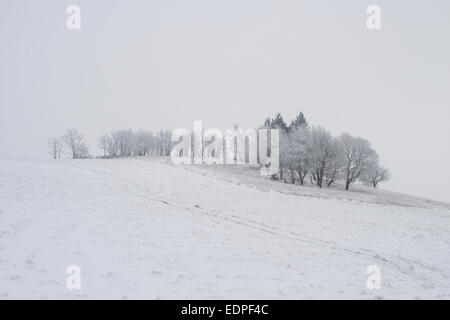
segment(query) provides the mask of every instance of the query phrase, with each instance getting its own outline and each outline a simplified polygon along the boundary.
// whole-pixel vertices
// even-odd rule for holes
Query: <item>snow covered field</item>
[[[113,299],[198,299],[254,299],[351,298],[362,299],[417,298],[450,299],[450,209],[447,205],[394,193],[357,186],[350,192],[334,189],[327,190],[289,185],[238,172],[231,173],[224,168],[175,167],[158,160],[145,159],[95,160],[0,160],[0,298]],[[81,266],[82,290],[69,290],[66,286],[66,268],[70,265]],[[367,290],[366,267],[377,264],[381,269],[381,290]]]

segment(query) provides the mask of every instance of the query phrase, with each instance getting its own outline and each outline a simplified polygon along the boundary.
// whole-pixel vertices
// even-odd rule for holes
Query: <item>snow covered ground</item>
[[[25,298],[88,299],[95,298],[118,299],[134,298],[141,299],[262,299],[345,298],[368,299],[413,298],[450,299],[450,210],[448,205],[384,191],[357,186],[350,192],[334,189],[325,190],[289,185],[258,177],[255,170],[215,167],[177,167],[157,160],[147,159],[38,161],[0,159],[0,299]],[[77,264],[81,269],[81,290],[69,290],[66,286],[66,267]],[[381,270],[381,289],[369,290],[366,286],[368,265],[378,265]]]

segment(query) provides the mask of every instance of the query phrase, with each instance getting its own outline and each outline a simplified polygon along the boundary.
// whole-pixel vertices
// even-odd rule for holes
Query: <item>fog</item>
[[[227,128],[236,123],[246,129],[262,124],[265,118],[279,112],[289,121],[302,110],[311,124],[324,126],[334,134],[344,131],[367,138],[378,152],[382,163],[392,171],[392,181],[380,187],[401,192],[449,202],[448,182],[450,178],[449,117],[450,111],[450,2],[446,1],[260,1],[124,1],[30,1],[0,1],[0,157],[17,158],[49,158],[45,139],[61,134],[69,127],[76,128],[85,135],[94,154],[100,154],[95,142],[98,136],[113,129],[126,128],[156,130],[160,129],[193,128],[193,120],[202,120],[205,127]],[[371,3],[381,7],[382,30],[368,30],[366,9]],[[81,9],[81,30],[68,30],[66,7],[76,3]]]

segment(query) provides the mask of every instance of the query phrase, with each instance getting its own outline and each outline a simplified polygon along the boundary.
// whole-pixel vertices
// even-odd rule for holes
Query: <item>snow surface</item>
[[[353,192],[288,185],[257,176],[257,170],[223,167],[178,167],[153,159],[81,160],[0,160],[0,299],[57,299],[262,299],[347,298],[366,299],[415,298],[450,299],[450,212],[449,205],[355,185]],[[81,268],[82,290],[69,290],[66,286],[66,267],[78,264]],[[381,289],[369,290],[366,286],[368,265],[378,265],[381,269]]]

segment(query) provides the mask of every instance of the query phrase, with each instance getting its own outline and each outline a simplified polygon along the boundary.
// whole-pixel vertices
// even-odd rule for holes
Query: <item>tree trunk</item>
[[[349,190],[350,182],[349,180],[346,181],[345,190],[349,191],[347,190]]]
[[[321,168],[317,175],[317,185],[321,188],[322,188],[323,176],[324,170],[322,169]]]
[[[300,171],[298,172],[300,185],[302,185],[303,187],[305,175],[302,175],[302,173]]]

